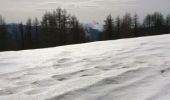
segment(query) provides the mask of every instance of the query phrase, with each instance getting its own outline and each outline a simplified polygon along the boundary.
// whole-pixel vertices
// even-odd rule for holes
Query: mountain
[[[86,26],[88,27],[84,27],[84,29],[86,33],[87,39],[88,37],[90,41],[98,41],[99,40],[100,32],[99,30],[95,29],[92,28],[92,27]]]
[[[91,23],[83,23],[82,26],[83,26],[86,33],[86,35],[89,39],[91,41],[98,41],[99,39],[100,33],[102,29],[102,27],[99,23],[95,22]]]
[[[114,100],[169,100],[170,96],[170,53],[169,55],[170,47],[170,35],[162,35],[158,36],[143,37],[130,39],[125,39],[110,41],[105,41],[82,44],[64,46],[51,48],[30,50],[3,52],[0,53],[0,100]]]

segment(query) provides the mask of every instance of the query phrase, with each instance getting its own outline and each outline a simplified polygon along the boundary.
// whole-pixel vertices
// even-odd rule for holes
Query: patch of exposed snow
[[[0,52],[0,100],[114,100],[168,100],[170,97],[170,53],[169,55],[170,47],[170,35],[162,35],[156,36],[128,39],[124,39],[112,41],[105,41],[90,43],[74,45],[43,49],[5,52]]]

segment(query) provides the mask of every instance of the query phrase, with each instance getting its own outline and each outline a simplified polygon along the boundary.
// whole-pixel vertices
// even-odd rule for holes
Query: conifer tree
[[[24,32],[24,24],[23,26],[22,21],[19,25],[19,30],[21,38],[21,49],[25,49],[25,38],[24,35],[25,37]]]
[[[7,49],[7,33],[8,35],[6,25],[5,21],[1,15],[0,16],[0,51],[8,50]]]
[[[133,36],[135,37],[140,36],[138,32],[139,25],[138,16],[139,15],[135,14],[132,20],[133,24]]]
[[[166,17],[166,21],[165,21],[167,33],[170,33],[170,15],[167,15]]]
[[[107,17],[105,21],[104,20],[104,25],[103,30],[104,28],[103,32],[103,36],[102,36],[104,40],[110,40],[114,38],[113,36],[114,32],[114,21],[111,15],[110,15],[108,16]]]
[[[39,44],[39,24],[40,24],[38,19],[36,17],[33,22],[34,32],[34,38],[35,36],[34,41],[35,39],[34,44],[35,44],[34,47],[37,48],[38,48]]]
[[[29,18],[26,23],[26,45],[28,49],[29,49],[33,48],[32,43],[33,45],[32,38],[32,20]]]

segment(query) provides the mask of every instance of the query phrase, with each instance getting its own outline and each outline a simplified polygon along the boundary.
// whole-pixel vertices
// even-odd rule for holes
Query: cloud
[[[168,9],[170,9],[170,1],[168,0],[0,0],[0,11],[2,15],[7,15],[7,16],[4,17],[13,18],[13,20],[15,16],[8,16],[7,14],[6,12],[18,13],[20,15],[24,14],[25,15],[34,16],[36,13],[40,15],[36,17],[42,16],[41,15],[46,11],[50,11],[55,9],[59,7],[63,8],[68,10],[68,12],[72,13],[79,17],[80,20],[94,20],[101,19],[103,22],[103,20],[107,14],[111,13],[115,15],[115,16],[120,15],[120,16],[126,12],[137,12],[143,14],[149,13],[155,11],[155,10],[158,11],[162,12],[166,14],[169,13]],[[151,5],[152,3],[152,7]]]

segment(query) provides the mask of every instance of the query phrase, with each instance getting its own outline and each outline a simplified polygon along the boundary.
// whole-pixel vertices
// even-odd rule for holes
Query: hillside
[[[170,96],[170,53],[169,55],[170,47],[170,35],[161,35],[159,36],[144,37],[138,38],[117,40],[113,41],[106,41],[83,44],[64,46],[53,48],[20,51],[0,52],[0,100],[169,100]]]

